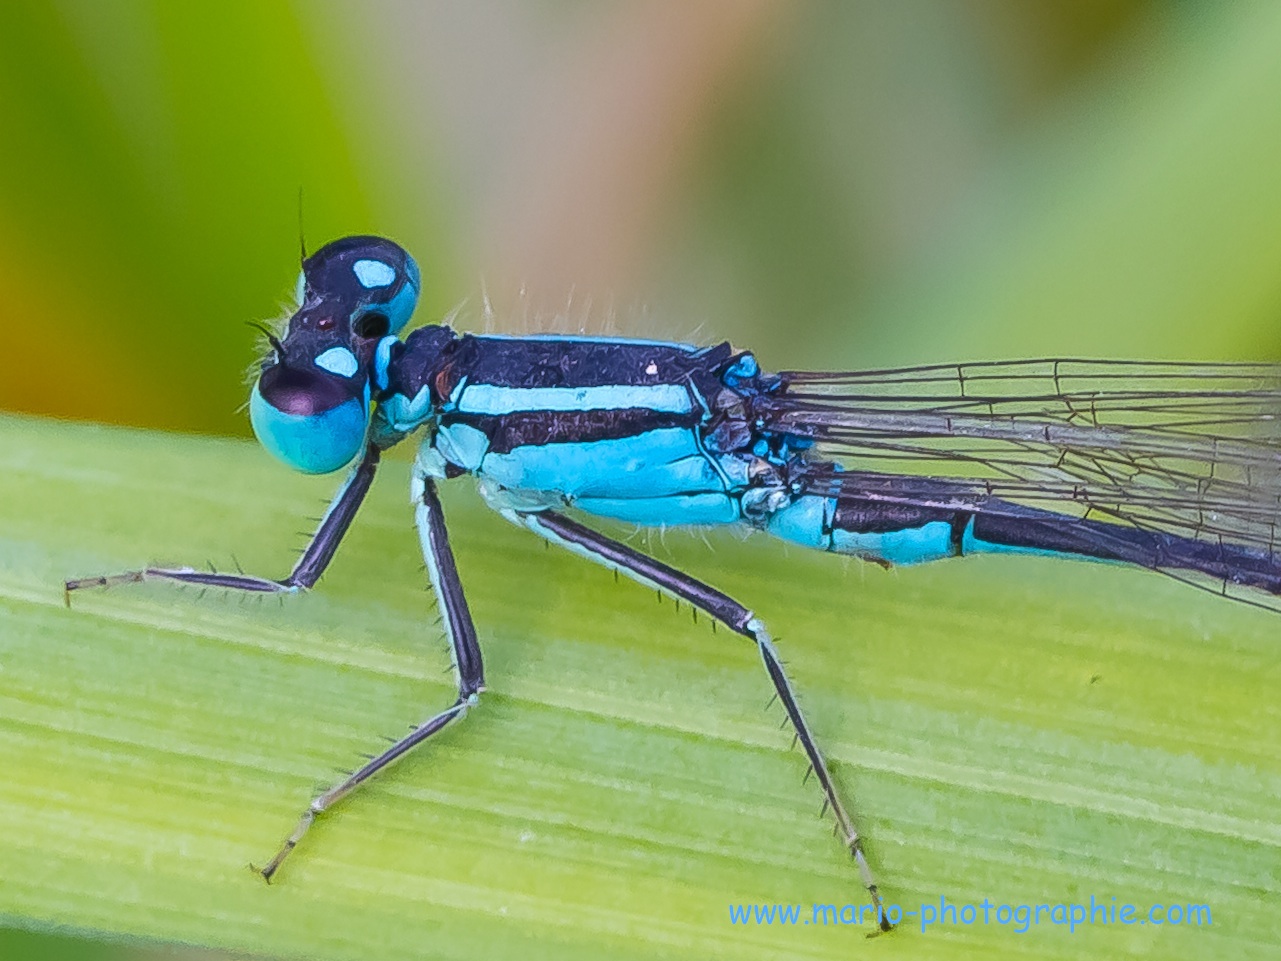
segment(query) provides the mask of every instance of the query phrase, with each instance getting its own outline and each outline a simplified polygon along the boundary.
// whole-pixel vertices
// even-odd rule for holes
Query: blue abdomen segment
[[[1152,537],[1125,528],[1028,510],[1026,516],[994,514],[905,503],[873,497],[824,497],[807,494],[772,514],[764,525],[770,533],[805,546],[890,565],[909,565],[981,553],[1000,553],[1139,562],[1136,538]]]
[[[895,565],[909,565],[944,559],[958,554],[953,538],[951,525],[942,521],[929,521],[921,526],[886,532],[848,532],[837,529],[832,532],[832,552],[866,557]]]
[[[977,509],[947,508],[869,497],[827,497],[807,494],[771,514],[764,523],[765,529],[779,537],[814,548],[893,565],[907,565],[979,553],[1019,554],[1129,564],[1158,571],[1192,572],[1220,582],[1224,591],[1230,586],[1249,587],[1281,596],[1281,557],[1270,552],[1214,541],[1206,541],[992,501]]]
[[[917,511],[914,516],[905,516],[892,505],[877,505],[886,510],[881,514],[863,510],[857,518],[851,517],[847,502],[834,498],[806,495],[770,515],[764,526],[771,534],[812,548],[859,557],[870,561],[895,565],[911,565],[956,556],[962,551],[952,518],[931,515],[939,512]]]

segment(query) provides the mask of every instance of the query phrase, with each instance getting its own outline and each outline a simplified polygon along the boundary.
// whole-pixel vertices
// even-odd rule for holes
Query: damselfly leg
[[[450,645],[458,686],[458,698],[452,706],[434,715],[340,783],[319,795],[310,803],[281,849],[259,873],[269,881],[317,817],[377,773],[456,720],[461,719],[476,702],[484,686],[482,657],[473,623],[460,583],[435,485],[430,479],[418,477],[414,489],[416,523],[431,582],[436,594]],[[150,580],[161,580],[254,593],[292,593],[312,587],[329,564],[372,483],[380,454],[372,444],[348,477],[290,575],[280,581],[250,575],[213,573],[184,569],[149,568],[133,572],[66,581],[66,591]]]
[[[64,599],[69,607],[71,591],[155,580],[175,582],[202,587],[254,593],[292,593],[313,587],[329,564],[372,484],[380,457],[379,449],[370,444],[359,463],[352,469],[289,575],[280,581],[242,573],[211,572],[187,568],[150,568],[113,574],[66,580],[64,587]]]
[[[433,481],[418,476],[414,481],[415,518],[430,579],[436,594],[450,645],[458,687],[458,698],[453,705],[425,721],[341,782],[316,797],[302,814],[296,827],[277,854],[259,872],[268,882],[318,817],[365,782],[435,734],[466,715],[469,709],[477,704],[484,687],[482,656],[471,615],[463,591],[449,541],[440,502]]]
[[[524,513],[509,509],[499,509],[505,518],[572,552],[625,575],[639,583],[695,606],[756,645],[778,698],[782,704],[824,794],[825,806],[833,812],[842,840],[856,864],[875,911],[880,930],[887,931],[892,927],[885,914],[881,897],[863,850],[862,841],[836,790],[835,785],[811,729],[800,708],[768,631],[752,611],[709,585],[553,511]]]

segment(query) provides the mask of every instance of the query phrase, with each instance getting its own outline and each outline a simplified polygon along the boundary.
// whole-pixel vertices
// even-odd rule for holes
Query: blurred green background
[[[0,409],[168,429],[244,436],[244,378],[257,336],[244,322],[278,317],[297,268],[299,191],[308,246],[354,231],[387,234],[411,249],[425,270],[424,323],[460,305],[476,325],[486,295],[502,331],[581,330],[751,345],[768,367],[848,367],[1053,354],[1275,360],[1281,339],[1281,5],[1084,0],[910,0],[906,2],[444,2],[9,0],[0,23],[0,312],[6,337]],[[0,958],[173,958],[159,949],[71,941],[0,929]]]
[[[1234,358],[1275,356],[1281,340],[1281,223],[1279,11],[1274,4],[936,2],[796,4],[735,0],[699,3],[133,2],[17,2],[6,4],[0,50],[0,292],[7,346],[0,407],[67,417],[245,435],[242,378],[257,336],[244,322],[278,315],[297,268],[299,191],[309,245],[359,230],[388,234],[411,248],[427,272],[423,321],[489,292],[505,330],[564,327],[739,341],[774,366],[875,364],[1052,353]]]

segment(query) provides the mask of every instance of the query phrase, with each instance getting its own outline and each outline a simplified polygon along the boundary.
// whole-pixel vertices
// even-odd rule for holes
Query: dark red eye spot
[[[318,320],[317,327],[324,330],[331,329],[335,326],[336,322],[332,316],[326,316]]]

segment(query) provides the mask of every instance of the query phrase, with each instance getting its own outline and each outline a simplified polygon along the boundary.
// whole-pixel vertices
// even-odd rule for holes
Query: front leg
[[[302,814],[297,825],[280,850],[260,872],[268,882],[318,817],[365,782],[454,721],[462,719],[470,708],[477,704],[484,685],[482,656],[471,615],[462,589],[434,482],[429,478],[416,473],[413,483],[416,523],[429,576],[436,595],[451,648],[452,660],[458,685],[458,695],[454,704],[432,716],[344,780],[316,797]]]
[[[787,714],[825,797],[825,805],[833,811],[843,841],[855,862],[871,902],[877,924],[883,932],[893,927],[885,914],[881,896],[863,852],[862,841],[836,791],[835,785],[808,723],[800,709],[777,652],[763,623],[748,609],[716,589],[554,511],[522,512],[496,505],[504,517],[555,544],[696,607],[756,644],[772,685]]]
[[[64,590],[64,600],[69,607],[71,591],[94,587],[107,587],[119,584],[157,580],[254,593],[293,593],[313,586],[329,564],[372,484],[380,457],[380,450],[371,444],[367,448],[362,460],[353,468],[323,517],[316,531],[289,575],[280,581],[252,575],[206,572],[190,568],[148,568],[115,574],[66,580]]]

